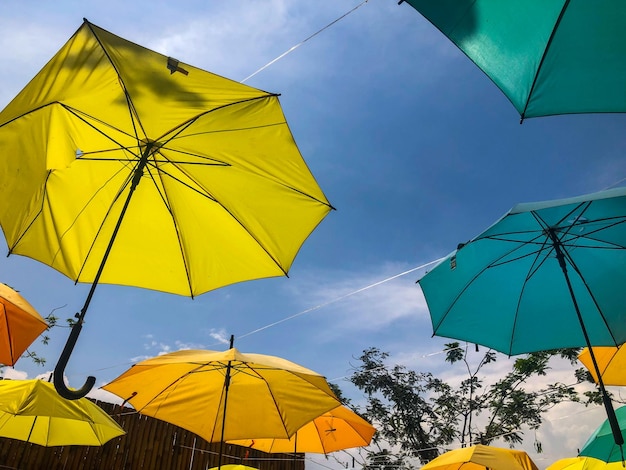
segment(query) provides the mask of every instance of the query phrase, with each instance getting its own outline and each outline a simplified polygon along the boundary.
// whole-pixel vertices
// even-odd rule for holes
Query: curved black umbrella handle
[[[96,380],[94,376],[88,376],[84,384],[80,389],[72,390],[65,385],[64,379],[64,372],[79,335],[82,329],[82,321],[79,319],[72,327],[69,337],[57,363],[54,370],[53,381],[56,391],[64,398],[70,400],[76,400],[85,397],[88,392],[93,388]]]

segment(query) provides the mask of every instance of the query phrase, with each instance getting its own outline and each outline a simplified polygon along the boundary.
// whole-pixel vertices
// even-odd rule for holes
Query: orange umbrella
[[[230,440],[230,443],[259,450],[268,453],[278,453],[305,452],[326,454],[340,450],[357,447],[361,447],[369,445],[376,430],[372,425],[348,408],[344,406],[340,406],[321,415],[303,426],[290,438]]]
[[[626,348],[622,348],[621,345],[617,347],[608,346],[606,347],[593,347],[593,352],[596,359],[601,376],[605,385],[613,385],[615,386],[626,385]],[[589,348],[584,348],[579,355],[578,358],[589,371],[596,382],[598,381],[597,374],[594,369],[590,353]]]
[[[6,284],[0,283],[0,363],[12,366],[20,358],[22,354],[42,332],[46,330],[48,326],[46,322],[28,302],[16,291]]]

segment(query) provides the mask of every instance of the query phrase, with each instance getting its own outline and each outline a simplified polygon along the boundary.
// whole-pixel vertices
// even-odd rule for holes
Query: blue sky
[[[184,348],[225,349],[224,341],[233,333],[238,350],[282,356],[321,373],[345,388],[347,395],[358,401],[360,395],[343,380],[364,348],[374,346],[391,353],[391,362],[455,377],[437,353],[446,341],[433,337],[425,302],[416,281],[425,271],[416,268],[446,255],[459,243],[479,233],[516,203],[568,197],[609,188],[626,177],[626,115],[582,115],[529,119],[520,126],[518,113],[489,79],[411,7],[393,0],[315,0],[211,1],[91,1],[25,2],[4,0],[0,8],[0,108],[6,105],[80,26],[84,17],[117,35],[193,65],[240,81],[355,7],[362,6],[246,81],[248,85],[281,94],[281,104],[298,145],[314,176],[337,211],[331,212],[304,244],[288,277],[247,282],[213,291],[192,299],[134,288],[99,285],[88,312],[83,332],[67,369],[70,386],[79,387],[87,375],[95,375],[99,386],[116,377],[135,361],[167,351]],[[21,256],[0,257],[0,281],[15,287],[41,313],[70,317],[82,307],[89,286],[75,284],[50,268]],[[576,422],[569,407],[544,432],[544,461],[573,455],[599,421]],[[35,345],[34,349],[49,360],[46,368],[37,367],[24,359],[15,369],[32,377],[53,368],[69,330],[56,328],[49,346]],[[566,429],[579,428],[578,434],[562,438]]]

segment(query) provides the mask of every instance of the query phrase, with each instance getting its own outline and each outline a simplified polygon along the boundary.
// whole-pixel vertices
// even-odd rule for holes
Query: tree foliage
[[[417,458],[424,463],[439,455],[439,449],[456,442],[464,446],[478,443],[489,444],[498,438],[514,446],[523,440],[523,428],[536,429],[541,425],[543,414],[556,405],[564,401],[590,403],[598,402],[594,394],[579,395],[571,384],[551,383],[539,389],[527,386],[532,379],[548,374],[551,359],[561,357],[575,364],[579,349],[566,349],[533,353],[516,359],[506,375],[492,383],[486,383],[484,368],[497,362],[498,354],[491,349],[481,354],[473,365],[469,359],[473,347],[455,342],[444,345],[445,361],[455,366],[463,366],[465,378],[454,386],[428,372],[417,372],[400,365],[387,365],[388,354],[376,348],[365,349],[349,381],[365,394],[366,404],[360,413],[377,427],[375,440],[376,450],[368,455],[368,468],[405,467],[408,459]],[[572,378],[576,383],[590,378],[581,370],[573,371]]]

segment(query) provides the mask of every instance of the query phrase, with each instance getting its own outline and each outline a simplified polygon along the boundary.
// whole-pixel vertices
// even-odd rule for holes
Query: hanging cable
[[[262,327],[242,335],[237,335],[238,340],[239,339],[246,337],[295,318],[319,309],[371,288],[418,270],[424,269],[426,267],[442,260],[443,258],[435,260],[387,278],[351,292],[347,294],[338,297],[329,301],[310,308]]]
[[[243,83],[271,65],[284,57],[305,43],[339,21],[355,11],[370,0],[364,0],[364,1],[338,18],[333,21],[324,27],[291,48],[262,67],[253,73],[240,81]]]

